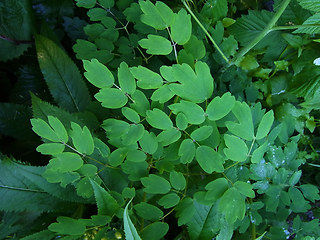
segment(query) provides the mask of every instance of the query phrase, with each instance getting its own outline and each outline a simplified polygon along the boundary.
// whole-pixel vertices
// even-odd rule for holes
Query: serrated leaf
[[[316,12],[320,12],[320,1],[316,0],[298,0],[298,2],[301,6],[302,7],[308,10]]]
[[[179,191],[184,190],[186,186],[186,182],[185,178],[181,172],[180,172],[172,171],[174,172],[170,172],[170,182],[173,188],[174,188]]]
[[[137,112],[134,110],[128,107],[123,107],[121,110],[122,114],[130,121],[134,123],[138,123],[140,122],[140,118]]]
[[[171,120],[168,116],[168,115],[164,113],[164,112],[157,108],[152,109],[154,110],[148,110],[146,113],[147,116],[146,117],[147,122],[153,127],[159,129],[165,130],[167,129],[171,129],[173,126],[173,124]]]
[[[206,139],[212,134],[213,130],[214,129],[210,126],[208,126],[204,125],[206,126],[201,126],[201,127],[193,131],[190,136],[191,136],[192,139],[198,141],[202,141]]]
[[[48,155],[55,155],[63,152],[66,146],[60,143],[45,143],[40,145],[36,148],[36,151],[40,152],[41,154]]]
[[[206,191],[207,189],[208,191],[206,194],[205,199],[215,201],[219,199],[229,187],[228,181],[224,178],[219,178],[215,180],[208,183],[205,187]]]
[[[179,148],[179,150],[178,154],[180,157],[180,162],[184,164],[192,162],[193,158],[194,159],[196,151],[196,148],[194,142],[190,139],[186,139],[184,140],[183,140]]]
[[[219,204],[219,211],[223,213],[224,213],[226,219],[229,224],[233,224],[237,219],[241,220],[244,218],[246,209],[244,196],[242,197],[239,191],[234,187],[232,187],[225,192],[221,198]]]
[[[172,104],[167,107],[175,114],[183,113],[187,119],[189,124],[198,124],[196,125],[203,123],[205,119],[205,117],[203,109],[198,105],[192,102],[182,100],[178,103]]]
[[[64,108],[72,112],[76,112],[85,110],[90,102],[90,96],[87,88],[76,65],[61,48],[52,41],[41,35],[36,35],[35,39],[38,59],[41,71],[47,84],[51,94],[60,107]]]
[[[156,140],[164,146],[167,146],[177,141],[181,138],[181,133],[178,129],[174,128],[173,128],[162,131],[156,138]]]
[[[225,148],[224,151],[225,155],[231,160],[238,162],[242,162],[246,160],[248,156],[248,152],[249,150],[245,142],[239,138],[238,137],[226,134],[224,136],[225,143],[228,148]]]
[[[311,26],[309,27],[305,26],[304,28],[304,25],[319,25],[320,23],[320,14],[319,12],[310,17],[305,21],[303,23],[301,27],[300,27],[292,33],[298,33],[315,34],[319,34],[320,32],[320,27],[318,26]]]
[[[139,44],[142,48],[147,49],[146,53],[153,55],[167,55],[171,53],[173,48],[172,47],[171,42],[167,39],[161,36],[149,34],[148,36],[147,34],[147,39],[143,39],[139,40]]]
[[[141,21],[146,24],[158,30],[162,30],[168,27],[170,27],[174,20],[174,13],[165,3],[158,1],[154,6],[152,2],[149,0],[146,1],[140,1],[139,4],[141,9],[143,13],[143,15],[141,15]]]
[[[130,70],[134,77],[138,80],[137,84],[140,88],[145,89],[156,89],[162,86],[163,84],[163,80],[160,75],[152,71],[147,68],[142,66],[137,66],[139,67],[134,67],[130,68]]]
[[[86,230],[86,226],[80,221],[69,217],[59,216],[57,219],[58,223],[53,223],[48,226],[48,229],[53,232],[60,233],[58,234],[73,235],[80,235],[84,234]]]
[[[130,200],[127,204],[124,210],[123,216],[124,226],[124,230],[126,239],[131,240],[141,240],[140,236],[138,235],[137,231],[130,218],[129,214],[128,207],[132,200]]]
[[[112,195],[105,190],[105,189],[98,185],[98,183],[91,179],[90,178],[90,182],[94,191],[94,193],[97,205],[99,215],[107,215],[112,216],[116,213],[119,208],[119,204],[117,203],[116,199],[112,197]]]
[[[208,105],[206,111],[206,113],[211,121],[216,121],[222,118],[228,114],[233,108],[235,104],[235,97],[233,96],[228,92],[221,97],[215,97]]]
[[[147,177],[141,178],[141,182],[145,188],[144,187],[144,192],[152,194],[165,194],[169,192],[171,188],[171,186],[169,182],[165,179],[164,178],[154,174],[151,174]]]
[[[61,141],[65,143],[69,142],[68,141],[68,135],[66,130],[64,126],[58,118],[52,116],[48,116],[48,120],[50,125],[60,140]]]
[[[70,136],[71,136],[73,143],[76,149],[81,153],[85,154],[90,155],[93,153],[94,149],[94,145],[93,138],[88,128],[85,126],[82,128],[77,124],[73,122],[71,124],[72,131]]]
[[[195,73],[190,66],[184,63],[180,65],[173,65],[170,70],[171,70],[172,74],[168,77],[173,78],[169,81],[176,82],[180,83],[173,83],[169,85],[169,89],[177,95],[184,99],[188,100],[195,103],[200,103],[211,97],[213,90],[213,79],[210,73],[210,70],[207,64],[199,61],[195,65]],[[168,81],[170,80],[165,77]]]
[[[119,89],[111,88],[102,88],[98,93],[94,95],[96,99],[100,102],[101,102],[101,105],[106,108],[114,109],[123,107],[127,103],[128,99],[124,92]]]
[[[132,208],[134,208],[138,215],[144,219],[149,220],[158,220],[163,216],[163,212],[160,209],[153,205],[145,202],[142,202],[137,204]]]
[[[136,82],[131,72],[130,71],[128,66],[127,63],[123,62],[122,61],[118,69],[118,79],[121,89],[125,92],[129,94],[133,94],[135,92],[136,88]]]
[[[234,187],[242,194],[248,197],[253,198],[255,197],[255,192],[252,190],[253,186],[249,183],[247,183],[242,181],[238,181],[234,183]]]
[[[83,60],[83,64],[84,68],[86,71],[84,75],[90,83],[99,88],[103,88],[112,87],[114,83],[114,78],[112,74],[108,68],[97,60],[98,59],[92,59],[91,61],[85,60]]]
[[[187,14],[186,10],[185,9],[181,9],[176,15],[175,20],[172,25],[171,28],[171,34],[174,41],[180,45],[183,45],[188,42],[191,36],[192,31],[191,16]]]
[[[272,126],[274,120],[274,116],[273,111],[270,111],[265,114],[260,122],[257,130],[256,139],[259,140],[265,137],[266,137],[270,130]]]
[[[179,203],[180,199],[180,197],[175,193],[170,193],[166,195],[165,195],[159,199],[158,204],[162,206],[166,209],[171,208],[175,206]]]
[[[222,158],[220,154],[211,148],[207,146],[201,146],[196,149],[196,159],[200,166],[205,172],[210,174],[214,172],[223,172],[224,170],[224,168],[222,162]]]

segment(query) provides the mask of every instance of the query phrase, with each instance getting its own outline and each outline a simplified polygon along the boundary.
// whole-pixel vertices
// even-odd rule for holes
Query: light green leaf
[[[165,130],[159,134],[156,138],[157,141],[163,146],[167,146],[179,140],[181,136],[181,132],[177,129],[176,128],[173,128]]]
[[[118,148],[112,152],[111,153],[109,157],[109,164],[114,167],[119,166],[124,160],[128,151],[126,148]]]
[[[158,220],[163,216],[163,212],[157,207],[153,205],[149,204],[145,202],[142,202],[137,204],[132,208],[134,208],[138,215],[144,219],[149,220]]]
[[[134,123],[138,123],[140,122],[140,118],[137,112],[134,110],[128,107],[123,107],[121,110],[122,114],[130,121]]]
[[[261,146],[254,150],[252,154],[251,161],[253,163],[258,163],[262,160],[264,155],[268,148],[268,142],[266,142],[268,141],[264,142]]]
[[[147,39],[142,39],[138,42],[141,47],[145,49],[147,49],[146,53],[153,55],[167,55],[171,53],[172,51],[172,47],[171,42],[167,39],[161,36],[149,34],[147,37]]]
[[[122,136],[128,132],[131,125],[126,122],[121,120],[109,118],[109,119],[104,120],[102,125],[101,126],[106,132],[108,137],[111,138],[117,138]]]
[[[100,102],[103,107],[108,108],[114,109],[123,107],[127,103],[128,99],[124,92],[118,89],[112,88],[102,88],[96,95],[95,93],[95,98]]]
[[[159,101],[160,104],[167,102],[175,95],[170,89],[168,84],[164,84],[166,85],[162,85],[161,87],[154,91],[151,97],[151,100],[154,101]]]
[[[127,93],[129,94],[133,94],[135,92],[136,88],[136,82],[131,72],[130,71],[128,66],[127,63],[123,62],[122,61],[118,69],[118,78],[119,84],[122,90]]]
[[[62,216],[59,216],[57,219],[58,223],[53,223],[48,226],[48,229],[53,232],[66,235],[82,235],[84,234],[86,230],[86,226],[80,221],[76,219],[71,218]]]
[[[136,143],[138,141],[143,137],[144,132],[144,128],[142,124],[133,125],[135,124],[132,125],[131,124],[127,133],[121,137],[121,141],[124,145],[129,146]]]
[[[95,177],[95,176],[97,173],[98,169],[95,165],[91,164],[84,164],[78,171],[81,175],[89,177]]]
[[[211,148],[207,146],[201,146],[196,149],[196,159],[198,162],[200,166],[205,172],[210,174],[214,172],[214,171],[219,172],[223,172],[224,170],[224,168],[222,162],[223,161],[221,155],[217,152],[215,151]]]
[[[166,195],[165,195],[159,199],[158,204],[162,206],[166,209],[176,206],[179,202],[180,201],[180,197],[175,193],[170,193]]]
[[[125,236],[127,240],[141,240],[140,236],[138,235],[137,231],[132,222],[129,215],[128,208],[128,207],[132,200],[130,200],[127,204],[124,211],[123,215],[124,227]]]
[[[196,148],[194,142],[190,139],[187,139],[183,140],[179,148],[179,150],[178,154],[180,157],[180,159],[181,163],[185,164],[187,163],[191,163],[195,156],[196,150]]]
[[[163,80],[160,75],[152,71],[147,68],[142,66],[137,66],[139,67],[134,67],[130,68],[130,70],[134,77],[138,80],[137,84],[140,88],[145,89],[156,89],[162,86],[163,84]]]
[[[242,194],[245,196],[252,198],[256,197],[255,196],[255,192],[252,190],[253,186],[249,183],[247,183],[242,181],[238,181],[234,183],[234,187]]]
[[[203,123],[205,119],[205,117],[203,109],[197,104],[192,102],[182,100],[178,103],[172,104],[168,106],[171,111],[175,114],[183,113],[187,119],[189,124],[198,124],[196,125]]]
[[[201,126],[201,127],[195,130],[191,133],[191,137],[193,140],[200,141],[207,139],[212,133],[213,132],[213,128],[210,126]]]
[[[144,192],[152,194],[165,194],[169,192],[171,188],[171,186],[169,182],[165,179],[164,178],[154,174],[151,174],[147,177],[141,178],[141,182],[145,188],[144,187]]]
[[[193,60],[199,61],[201,59],[206,55],[206,49],[204,44],[203,41],[198,39],[195,35],[191,35],[191,36],[188,42],[184,45],[184,49],[187,56],[192,56]]]
[[[48,165],[48,167],[49,169],[58,171],[63,173],[65,172],[69,172],[78,170],[83,165],[83,161],[81,157],[77,154],[72,152],[64,152],[57,155],[56,154],[56,158],[51,159]]]
[[[39,65],[50,92],[54,99],[60,107],[64,108],[72,112],[77,112],[85,110],[90,102],[91,98],[88,90],[78,68],[75,64],[61,48],[48,38],[40,35],[36,35],[35,38],[36,47]]]
[[[235,97],[233,96],[228,92],[221,97],[221,98],[217,96],[208,104],[206,111],[206,113],[211,121],[216,121],[222,118],[228,114],[233,108],[235,104]]]
[[[152,109],[154,110],[147,110],[146,115],[147,115],[146,118],[147,122],[153,127],[155,128],[164,130],[169,129],[173,127],[173,124],[171,120],[168,116],[168,115],[164,113],[164,112],[157,108]]]
[[[60,143],[45,143],[40,145],[36,148],[36,151],[40,152],[41,154],[48,155],[55,155],[63,152],[66,146]]]
[[[225,155],[231,160],[238,162],[242,162],[246,160],[247,158],[249,149],[248,148],[244,141],[239,138],[238,137],[226,134],[224,136],[225,143],[228,148],[225,148],[224,151]]]
[[[89,130],[85,125],[83,128],[83,129],[77,124],[73,122],[71,124],[72,131],[70,136],[71,136],[73,143],[76,149],[80,152],[84,154],[90,155],[93,153],[94,149],[94,144],[92,136]]]
[[[60,142],[60,139],[54,131],[44,120],[40,119],[31,119],[32,129],[35,133],[41,137],[49,140],[55,142]]]
[[[241,220],[244,218],[246,209],[244,196],[242,197],[239,191],[234,187],[232,187],[225,192],[221,198],[219,204],[219,211],[223,213],[224,213],[226,219],[229,224],[233,224],[237,219]]]
[[[105,189],[98,185],[98,183],[91,179],[90,178],[90,182],[92,187],[93,188],[96,201],[98,210],[98,215],[107,215],[112,216],[118,211],[119,207],[120,207],[115,198],[112,197]]]
[[[210,73],[210,70],[207,64],[199,61],[195,65],[195,73],[190,66],[184,63],[180,65],[173,65],[170,70],[171,70],[170,81],[177,82],[179,83],[173,83],[169,85],[169,89],[177,95],[184,99],[188,100],[195,103],[200,103],[211,97],[213,90],[213,79]]]
[[[206,193],[205,199],[215,201],[219,199],[229,187],[228,181],[224,178],[219,178],[215,180],[208,183],[205,187],[206,190],[208,190],[207,195]]]
[[[52,116],[48,116],[48,119],[49,123],[56,134],[62,142],[67,143],[68,141],[68,135],[66,130],[64,126],[58,118]]]
[[[143,136],[139,141],[139,143],[143,151],[147,153],[151,154],[155,153],[158,147],[158,142],[157,142],[155,134],[152,132],[145,131]]]
[[[141,21],[146,24],[158,30],[162,30],[168,27],[170,27],[174,20],[174,14],[172,10],[164,3],[159,1],[157,1],[155,5],[149,0],[145,1],[139,1],[139,4],[143,14],[141,17]]]
[[[92,59],[91,61],[85,60],[83,60],[83,64],[84,68],[86,71],[84,75],[90,83],[99,88],[105,88],[112,87],[114,83],[114,77],[110,70],[96,59]]]
[[[149,239],[158,240],[163,239],[163,238],[167,233],[169,229],[169,225],[165,222],[155,222],[148,225],[143,229],[141,233],[142,239]]]
[[[174,172],[170,172],[170,182],[173,188],[174,188],[179,191],[184,190],[186,186],[186,182],[185,178],[181,172],[180,172],[172,171]]]
[[[176,119],[176,126],[181,130],[185,130],[187,128],[188,124],[188,120],[186,116],[186,115],[181,112],[177,114]]]
[[[192,31],[191,16],[187,14],[186,10],[185,9],[181,9],[176,15],[175,20],[172,25],[171,28],[171,34],[174,41],[180,45],[183,45],[188,42],[191,36]]]
[[[263,138],[266,137],[270,130],[272,126],[274,120],[274,116],[273,111],[268,111],[263,117],[260,123],[259,124],[257,131],[256,138],[258,140]]]
[[[143,162],[145,161],[147,156],[146,155],[145,153],[139,150],[131,150],[127,153],[126,158],[127,161],[136,162]]]
[[[244,102],[243,103],[239,102],[236,102],[234,107],[232,110],[233,114],[235,115],[239,122],[240,123],[230,122],[226,122],[226,125],[229,131],[237,136],[249,141],[253,140],[254,136],[254,129],[252,115],[250,107]]]

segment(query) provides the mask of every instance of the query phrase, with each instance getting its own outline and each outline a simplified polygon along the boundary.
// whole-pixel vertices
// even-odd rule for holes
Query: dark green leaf
[[[128,107],[123,107],[121,110],[122,114],[130,121],[137,124],[138,123],[140,122],[140,118],[137,112],[134,110]]]
[[[69,217],[59,216],[57,219],[58,223],[53,223],[49,225],[48,229],[53,232],[60,233],[58,234],[73,235],[80,235],[84,234],[86,230],[86,226],[80,221]]]
[[[154,174],[151,174],[147,177],[145,177],[140,180],[145,188],[144,190],[146,193],[157,194],[165,194],[169,192],[171,188],[170,184],[167,180],[162,177],[158,176]]]
[[[136,88],[136,82],[131,72],[130,71],[128,66],[127,63],[123,62],[122,61],[118,69],[118,79],[121,89],[125,92],[129,94],[133,94],[135,92]]]
[[[305,198],[309,199],[310,201],[315,202],[315,200],[319,200],[320,199],[319,192],[318,188],[314,185],[310,184],[304,184],[299,187],[301,190]]]
[[[152,223],[147,226],[142,230],[141,235],[143,239],[151,239],[158,240],[163,239],[163,238],[167,233],[169,229],[169,227],[167,223],[165,222],[155,222],[153,223]]]
[[[180,197],[175,193],[170,193],[166,195],[165,195],[159,199],[158,204],[162,206],[166,209],[171,208],[175,206],[179,203],[180,199]]]
[[[155,206],[151,204],[149,204],[145,202],[141,202],[141,203],[134,205],[133,209],[134,208],[138,215],[144,219],[149,220],[158,220],[163,216],[163,212],[158,208]]]
[[[126,160],[128,161],[135,162],[143,162],[145,161],[147,156],[146,155],[145,153],[139,150],[132,150],[128,152],[126,156]]]
[[[213,181],[212,181],[205,186],[205,189],[208,190],[207,195],[206,193],[205,199],[215,201],[219,199],[229,187],[228,181],[224,178],[219,178]]]

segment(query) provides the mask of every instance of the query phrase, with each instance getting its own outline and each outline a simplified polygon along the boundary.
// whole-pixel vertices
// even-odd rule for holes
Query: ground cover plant
[[[231,0],[209,1],[91,0],[29,1],[5,0],[0,5],[1,66],[1,75],[10,90],[3,93],[4,102],[0,104],[1,159],[0,164],[0,239],[220,239],[319,239],[319,145],[318,123],[320,92],[320,56],[318,35],[320,31],[320,0],[235,1]]]

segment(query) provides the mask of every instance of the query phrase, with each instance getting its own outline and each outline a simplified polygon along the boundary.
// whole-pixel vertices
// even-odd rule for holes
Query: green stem
[[[229,63],[229,61],[228,59],[224,54],[212,37],[205,28],[194,14],[187,4],[186,4],[185,0],[181,0],[184,5],[185,6],[187,10],[197,23],[200,27],[205,33],[209,39],[213,44],[216,49],[220,54],[222,57],[226,62],[227,63]]]
[[[242,57],[248,52],[263,39],[266,35],[272,31],[274,26],[290,2],[292,0],[284,0],[278,10],[274,15],[263,31],[261,31],[259,35],[258,35],[246,46],[239,52],[233,60],[232,59],[231,65],[235,64],[236,61]]]
[[[290,30],[302,28],[307,27],[320,27],[320,24],[307,24],[303,25],[298,25],[282,26],[276,26],[271,29],[271,31],[286,30]]]

